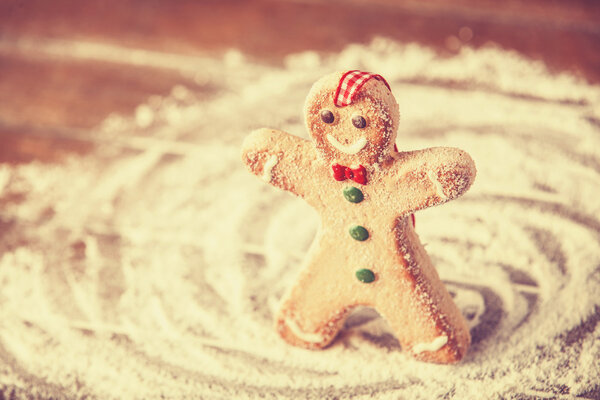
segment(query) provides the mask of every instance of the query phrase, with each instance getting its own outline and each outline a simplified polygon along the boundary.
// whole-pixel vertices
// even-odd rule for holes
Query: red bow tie
[[[332,166],[334,179],[338,181],[343,181],[347,179],[350,179],[358,183],[363,185],[367,183],[366,173],[366,169],[361,165],[357,168],[351,168],[338,164],[333,164]]]

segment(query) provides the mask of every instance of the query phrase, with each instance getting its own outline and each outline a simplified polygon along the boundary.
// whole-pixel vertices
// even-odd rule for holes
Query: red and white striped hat
[[[351,104],[355,96],[363,85],[370,79],[374,78],[384,83],[391,92],[389,84],[386,81],[381,75],[356,70],[352,70],[344,73],[341,78],[337,87],[334,97],[334,104],[339,107],[347,106]]]

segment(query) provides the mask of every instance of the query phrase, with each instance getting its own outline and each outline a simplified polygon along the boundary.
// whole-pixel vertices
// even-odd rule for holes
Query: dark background
[[[238,49],[256,62],[280,64],[286,55],[306,50],[337,52],[350,43],[367,43],[378,35],[402,42],[416,42],[433,48],[442,57],[450,56],[464,46],[478,47],[494,45],[513,50],[546,64],[552,72],[568,71],[592,83],[600,83],[600,1],[487,0],[429,1],[356,0],[352,1],[209,1],[129,0],[109,2],[102,0],[34,0],[28,1],[0,0],[0,162],[53,161],[70,152],[85,152],[88,147],[85,132],[97,125],[110,113],[129,114],[152,94],[164,95],[183,79],[179,72],[160,67],[127,63],[99,54],[92,59],[44,51],[58,43],[89,43],[191,56],[220,56],[230,49]]]

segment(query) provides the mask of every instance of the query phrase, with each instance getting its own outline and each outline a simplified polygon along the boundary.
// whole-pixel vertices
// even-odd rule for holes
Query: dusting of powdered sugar
[[[284,68],[254,64],[236,52],[200,67],[181,61],[186,77],[203,88],[199,93],[178,85],[169,96],[149,98],[132,116],[111,116],[91,135],[96,146],[90,154],[55,164],[0,165],[0,284],[0,397],[139,399],[180,398],[292,399],[375,398],[548,398],[598,395],[600,348],[600,240],[600,129],[599,125],[600,87],[585,84],[566,74],[551,75],[538,63],[492,47],[476,50],[464,48],[458,56],[441,60],[431,49],[379,39],[367,46],[354,45],[329,58],[310,52],[289,57]],[[456,146],[470,153],[478,168],[475,184],[463,198],[416,213],[416,229],[440,275],[470,325],[473,343],[463,362],[449,367],[418,362],[398,346],[384,320],[367,307],[351,315],[342,334],[324,351],[296,349],[281,340],[273,327],[273,315],[283,291],[292,284],[319,224],[315,212],[301,200],[252,178],[240,161],[240,146],[246,134],[263,125],[306,136],[301,106],[313,82],[330,71],[356,69],[382,74],[390,85],[403,115],[396,141],[400,152],[435,146]],[[442,345],[439,339],[424,348]]]

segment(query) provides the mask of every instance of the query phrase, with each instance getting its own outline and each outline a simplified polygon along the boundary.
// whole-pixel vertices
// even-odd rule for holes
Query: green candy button
[[[369,238],[369,232],[364,227],[357,225],[356,225],[349,228],[349,233],[353,239],[360,241],[363,241]]]
[[[365,283],[370,283],[374,281],[375,280],[375,276],[374,272],[368,269],[358,269],[355,274],[357,279],[362,282]]]
[[[359,203],[364,200],[364,196],[361,190],[355,187],[351,186],[348,186],[343,189],[343,194],[346,200],[352,203]]]

